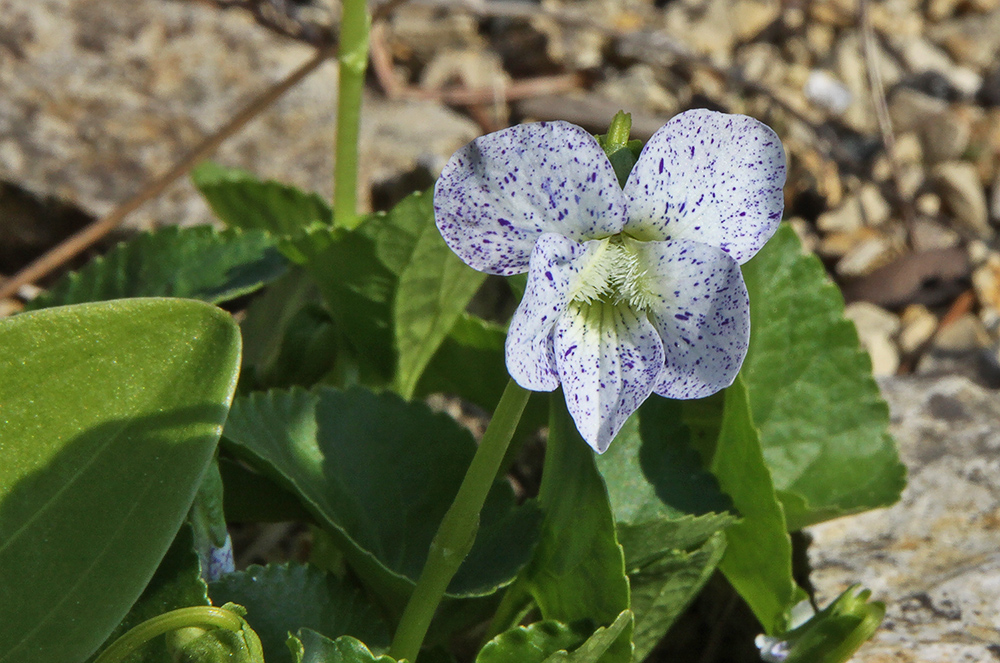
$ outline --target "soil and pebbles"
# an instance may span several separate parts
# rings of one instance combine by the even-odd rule
[[[372,64],[364,111],[360,197],[366,208],[385,208],[411,189],[428,186],[451,152],[478,134],[531,119],[567,119],[600,133],[618,108],[632,112],[636,138],[646,138],[676,112],[697,106],[753,115],[776,128],[789,156],[786,217],[843,290],[851,317],[890,398],[902,447],[914,477],[898,523],[880,512],[819,527],[814,534],[824,547],[813,554],[821,600],[828,600],[847,583],[863,578],[891,605],[888,633],[858,654],[855,661],[1000,661],[997,552],[978,541],[1000,522],[994,438],[1000,426],[984,404],[959,408],[980,437],[952,453],[949,425],[923,426],[918,451],[909,453],[915,416],[911,403],[969,396],[988,405],[1000,381],[1000,0],[412,0],[387,6],[372,33]],[[0,280],[141,189],[258,94],[293,70],[329,38],[339,8],[304,0],[0,0]],[[337,70],[331,60],[257,117],[216,152],[219,161],[329,195]],[[898,532],[912,530],[933,511],[927,504],[949,505],[945,512],[967,529],[906,539],[919,554],[896,560],[906,565],[935,561],[934,549],[967,551],[955,573],[885,567]],[[211,223],[211,214],[183,179],[128,218],[120,235],[157,225]],[[972,506],[943,499],[955,481],[922,479],[940,456],[952,458],[947,470],[985,490]],[[21,299],[0,301],[0,316],[19,310]],[[957,597],[979,587],[964,613]]]

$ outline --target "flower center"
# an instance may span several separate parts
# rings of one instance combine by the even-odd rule
[[[570,301],[588,304],[600,301],[617,306],[626,304],[635,312],[647,311],[652,300],[652,294],[646,285],[647,275],[635,246],[637,241],[619,234],[593,243],[588,247],[588,251],[583,258],[584,264],[570,290]]]

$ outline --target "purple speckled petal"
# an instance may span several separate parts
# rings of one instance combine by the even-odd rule
[[[567,406],[582,437],[599,453],[604,452],[627,419],[651,393],[663,365],[663,348],[659,336],[645,315],[637,316],[628,306],[597,302],[588,305],[574,302],[556,324],[553,343],[559,377],[563,387]]]
[[[559,384],[553,353],[552,331],[556,321],[565,313],[569,299],[569,288],[577,269],[573,262],[586,253],[586,245],[554,233],[546,233],[539,238],[531,255],[526,289],[520,305],[512,318],[506,341],[506,363],[511,377],[523,388],[536,391],[553,391]]]
[[[742,264],[751,258],[775,232],[783,212],[783,187],[786,175],[785,154],[779,139],[771,129],[753,118],[698,109],[677,115],[654,134],[643,150],[624,188],[628,204],[627,233],[641,240],[689,239],[721,248]]]
[[[495,274],[508,275],[526,272],[532,247],[542,233],[552,232],[580,241],[618,234],[624,224],[625,200],[610,163],[595,139],[583,129],[564,121],[520,125],[476,139],[453,155],[437,181],[434,197],[436,222],[446,242],[464,261],[475,269]]]
[[[732,257],[716,247],[688,240],[676,240],[669,242],[634,242],[636,252],[646,272],[646,284],[652,295],[649,317],[663,341],[665,364],[653,390],[659,395],[676,399],[690,399],[708,396],[732,384],[742,364],[748,348],[750,323],[748,293],[738,264]]]

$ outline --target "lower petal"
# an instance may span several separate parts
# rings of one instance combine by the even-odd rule
[[[557,371],[564,390],[567,406],[583,438],[599,453],[604,452],[627,419],[652,392],[654,384],[663,366],[663,348],[658,334],[645,315],[637,316],[630,308],[598,301],[591,304],[572,303],[556,325],[554,332],[554,348]]]
[[[750,323],[748,295],[738,262],[721,249],[694,241],[675,240],[667,242],[637,242],[633,245],[646,273],[645,285],[649,300],[649,317],[663,341],[665,364],[653,390],[659,395],[676,399],[703,398],[731,385],[739,371],[748,348]]]

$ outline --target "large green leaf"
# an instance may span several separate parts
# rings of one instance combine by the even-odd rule
[[[623,548],[632,591],[631,606],[635,616],[635,658],[640,661],[648,654],[700,590],[721,558],[726,542],[720,531],[734,522],[731,499],[721,492],[714,476],[702,467],[701,458],[692,446],[692,432],[684,418],[686,403],[653,397],[646,401],[626,423],[607,452],[597,458],[597,464],[607,486],[619,538]]]
[[[135,299],[72,306],[22,314],[0,322],[0,550],[0,661],[84,661],[119,623],[146,586],[183,521],[215,448],[235,385],[240,349],[238,330],[228,314],[201,302],[164,299]]]
[[[605,487],[595,465],[593,452],[579,434],[566,408],[560,391],[551,398],[552,412],[539,501],[545,515],[541,539],[534,557],[520,580],[537,603],[543,618],[569,623],[587,619],[594,627],[610,625],[629,605],[629,588],[622,549],[616,538],[614,519]],[[606,663],[629,662],[632,655],[630,618],[628,626],[602,660]]]
[[[274,181],[263,181],[247,171],[235,168],[228,168],[212,162],[204,162],[190,172],[192,181],[208,202],[214,213],[230,227],[252,230],[264,230],[276,236],[289,236],[294,235],[314,224],[332,225],[333,211],[323,198],[316,194],[302,191],[292,186]]]
[[[191,526],[184,524],[181,528],[150,581],[125,618],[112,633],[91,660],[101,651],[130,629],[148,620],[172,610],[186,607],[211,605],[207,592],[208,588],[201,576],[198,556],[195,552]],[[126,659],[127,663],[175,663],[168,649],[164,638],[155,638]]]
[[[287,645],[292,654],[295,663],[396,663],[394,659],[386,655],[376,655],[362,642],[350,636],[341,636],[335,639],[331,639],[308,628],[302,628],[293,636],[289,638]]]
[[[158,231],[143,233],[95,259],[78,271],[64,277],[47,293],[41,295],[27,305],[29,310],[62,305],[135,297],[178,297],[198,299],[211,303],[220,303],[254,291],[280,276],[286,270],[286,262],[273,246],[273,241],[263,232],[218,231],[208,226],[186,227],[171,226]]]
[[[416,192],[402,201],[390,213],[372,216],[352,232],[331,232],[328,247],[309,252],[306,266],[316,279],[338,326],[364,362],[368,363],[384,380],[393,382],[400,393],[407,397],[411,396],[423,371],[484,279],[484,275],[469,268],[446,246],[434,222],[432,196]]]
[[[750,411],[747,390],[738,376],[733,385],[725,390],[725,406],[719,436],[708,464],[724,491],[731,496],[743,520],[726,530],[727,546],[720,567],[727,579],[746,601],[768,634],[780,633],[786,626],[786,611],[805,596],[792,578],[792,552],[782,507],[775,493],[769,470],[765,463],[756,429]]]
[[[423,566],[432,539],[443,516],[454,497],[476,449],[471,434],[446,415],[433,413],[423,403],[406,403],[391,392],[377,395],[359,388],[343,391],[322,387],[309,392],[297,389],[254,394],[236,400],[224,436],[245,456],[299,496],[305,506],[343,548],[352,567],[392,603],[404,603]],[[506,482],[498,482],[488,498],[476,544],[448,589],[452,596],[486,596],[510,582],[528,559],[536,541],[539,513],[532,507],[515,508],[512,491]]]
[[[389,632],[381,617],[359,589],[311,565],[287,564],[286,565],[252,566],[245,571],[228,574],[210,585],[209,592],[215,605],[231,602],[241,605],[248,610],[245,618],[261,640],[266,662],[271,663],[291,663],[292,657],[286,646],[287,634],[305,626],[332,639],[346,634],[359,638],[370,646],[383,649],[389,645]]]
[[[744,266],[744,275],[750,294],[752,331],[750,348],[742,369],[755,422],[760,429],[761,442],[792,531],[823,520],[896,502],[905,482],[905,471],[888,431],[889,412],[871,375],[870,359],[860,348],[855,327],[843,317],[843,299],[815,256],[804,255],[792,228],[783,225],[759,254]]]

